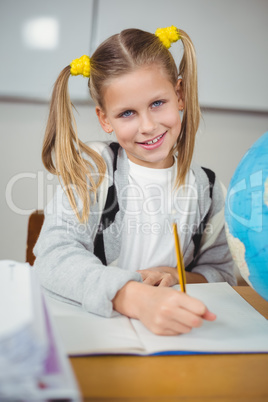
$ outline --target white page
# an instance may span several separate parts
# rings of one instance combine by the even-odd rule
[[[106,318],[83,311],[81,308],[56,300],[46,295],[46,298],[50,311],[53,316],[55,324],[61,338],[65,352],[69,355],[99,354],[108,353],[137,353],[142,352],[141,344],[128,318],[119,314],[111,318]]]
[[[9,336],[26,326],[31,324],[33,320],[33,312],[31,287],[30,268],[29,264],[19,263],[8,260],[2,260],[0,263],[0,320],[1,324],[0,329],[0,338]]]
[[[131,320],[139,336],[142,343],[149,354],[164,351],[179,351],[228,352],[268,352],[268,321],[240,296],[231,286],[226,283],[211,283],[207,284],[188,284],[186,290],[188,294],[203,301],[210,310],[217,315],[217,319],[213,322],[205,321],[202,327],[194,329],[189,333],[176,336],[158,336],[154,335],[140,322],[136,320]]]

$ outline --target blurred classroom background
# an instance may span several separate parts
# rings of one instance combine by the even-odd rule
[[[0,75],[0,125],[1,145],[0,149],[1,187],[0,209],[1,217],[1,236],[0,259],[25,260],[25,253],[28,217],[35,209],[44,209],[59,182],[43,168],[41,157],[41,150],[53,84],[60,71],[74,59],[84,54],[90,55],[101,41],[125,28],[136,27],[154,32],[156,28],[174,25],[186,31],[192,39],[197,52],[200,102],[203,116],[196,140],[195,161],[214,170],[227,188],[238,163],[249,147],[268,130],[268,23],[268,0],[187,0],[133,0],[48,0],[41,2],[34,0],[0,0],[0,48],[1,52]],[[110,140],[100,127],[96,118],[94,106],[89,97],[86,78],[78,77],[70,80],[71,98],[77,110],[76,117],[80,139],[84,141],[99,140]],[[171,51],[179,62],[182,53],[179,45],[174,44]]]

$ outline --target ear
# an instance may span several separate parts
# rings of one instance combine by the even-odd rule
[[[175,85],[175,90],[178,97],[179,109],[179,110],[183,110],[185,105],[184,100],[184,95],[183,90],[182,79],[179,79],[177,82],[176,87]]]
[[[100,107],[96,107],[95,111],[96,111],[97,116],[101,125],[101,126],[105,132],[110,133],[114,130],[113,129],[105,113]]]

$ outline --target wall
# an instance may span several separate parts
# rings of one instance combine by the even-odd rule
[[[91,22],[93,10],[93,0],[82,0],[78,2],[67,0],[48,0],[44,1],[28,0],[0,0],[0,38],[1,60],[5,62],[0,63],[0,95],[5,96],[20,97],[41,100],[49,100],[53,84],[59,72],[75,58],[89,53],[91,30]],[[72,91],[75,97],[86,99],[88,95],[86,87],[82,81],[76,79],[72,84]]]
[[[268,54],[268,43],[267,39],[268,29],[267,19],[268,11],[268,4],[267,0],[179,0],[137,0],[133,1],[117,0],[99,0],[95,42],[98,43],[108,36],[126,28],[133,27],[144,29],[154,32],[157,27],[163,27],[174,25],[183,30],[190,35],[196,50],[198,61],[199,83],[199,92],[200,102],[207,106],[268,111],[268,81],[267,76]],[[182,54],[181,42],[171,47],[171,51],[176,58]]]
[[[268,111],[268,81],[267,76],[268,54],[268,26],[267,22],[268,8],[268,0],[164,0],[137,0],[133,1],[119,0],[47,0],[43,2],[32,0],[0,0],[0,38],[1,58],[6,62],[0,63],[0,94],[16,96],[29,96],[35,99],[48,99],[56,76],[62,68],[81,55],[90,54],[103,39],[128,27],[140,28],[153,32],[159,27],[174,25],[188,33],[195,44],[198,61],[200,102],[205,106]],[[80,80],[72,80],[73,92],[76,99],[86,99],[87,95],[86,88]],[[170,48],[178,62],[182,54],[182,43],[178,42]],[[42,26],[46,32],[42,38]]]

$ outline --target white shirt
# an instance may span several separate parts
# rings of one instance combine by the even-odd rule
[[[167,266],[176,267],[176,257],[174,245],[174,237],[172,227],[173,222],[177,221],[182,248],[186,247],[185,240],[186,238],[180,230],[189,220],[189,216],[196,213],[197,200],[197,196],[194,173],[191,171],[187,174],[185,187],[174,191],[174,185],[177,173],[177,163],[175,162],[172,167],[165,169],[154,169],[141,166],[129,161],[130,168],[129,173],[129,182],[127,190],[127,204],[123,223],[122,244],[120,255],[117,263],[119,267],[129,270],[134,271],[163,265]]]

